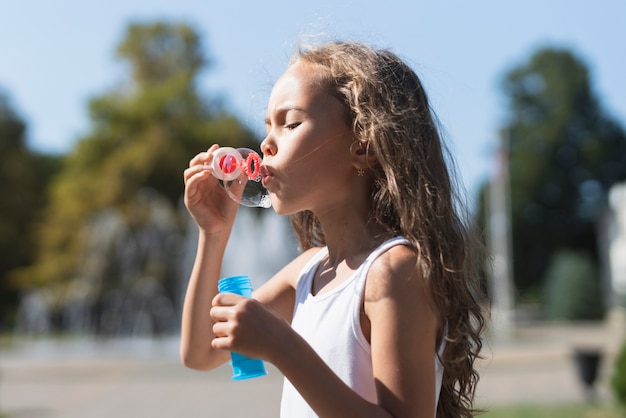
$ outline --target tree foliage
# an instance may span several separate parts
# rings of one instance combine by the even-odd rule
[[[33,249],[36,243],[32,231],[33,224],[46,200],[46,184],[58,169],[59,158],[34,153],[28,149],[25,138],[26,125],[12,108],[7,95],[0,94],[0,265],[0,330],[4,327],[14,308],[18,290],[8,281],[9,271],[28,265],[33,262]]]
[[[508,72],[503,82],[503,90],[508,102],[509,116],[504,128],[509,153],[514,264],[514,276],[518,289],[522,291],[539,285],[552,256],[559,249],[580,250],[591,254],[597,264],[597,239],[596,222],[606,206],[607,192],[613,184],[626,178],[626,136],[623,129],[603,110],[592,88],[588,69],[583,61],[567,50],[547,48],[537,51],[528,62]]]
[[[38,285],[66,282],[74,277],[86,239],[82,233],[89,218],[103,209],[112,207],[125,212],[140,190],[148,188],[167,198],[171,205],[179,205],[183,192],[182,173],[194,155],[215,143],[237,147],[255,147],[257,142],[251,133],[235,119],[201,96],[196,87],[196,79],[205,62],[199,36],[186,24],[164,23],[136,23],[130,25],[118,49],[118,55],[129,67],[130,77],[126,83],[90,101],[89,106],[91,129],[64,161],[63,168],[51,187],[51,201],[38,231],[39,254],[36,265],[15,275],[21,285],[32,284]]]
[[[617,401],[622,407],[626,408],[626,339],[622,344],[617,355],[615,362],[614,372],[611,378],[611,387]]]
[[[124,41],[117,47],[118,55],[129,63],[132,68],[133,80],[139,86],[151,85],[179,77],[193,79],[198,71],[208,62],[201,53],[199,36],[191,27],[184,25],[174,25],[163,23],[156,23],[152,25],[144,25],[134,24],[129,27]]]
[[[544,301],[544,307],[546,318],[553,320],[594,320],[601,319],[604,314],[604,310],[602,292],[597,270],[589,256],[584,253],[574,252],[570,250],[558,250],[553,256],[545,274]]]

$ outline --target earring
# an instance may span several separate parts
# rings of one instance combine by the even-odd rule
[[[363,177],[365,172],[364,171],[363,169],[359,168],[357,170],[357,174],[359,177]]]

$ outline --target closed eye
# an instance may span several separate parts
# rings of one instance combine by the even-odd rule
[[[289,130],[292,130],[298,127],[301,123],[302,122],[295,122],[285,125],[285,128]]]

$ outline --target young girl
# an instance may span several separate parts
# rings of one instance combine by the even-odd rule
[[[228,360],[230,350],[273,363],[285,376],[281,409],[282,418],[318,417],[470,417],[478,375],[473,365],[480,352],[484,318],[479,305],[468,231],[459,217],[440,137],[425,93],[416,74],[393,53],[358,43],[331,42],[300,50],[273,88],[268,105],[261,174],[276,213],[290,215],[303,252],[248,298],[217,291],[221,262],[238,207],[218,184],[209,167],[217,144],[192,159],[184,175],[186,187],[185,204],[200,229],[197,253],[185,300],[182,322],[181,358],[186,366],[201,370],[212,369]]]

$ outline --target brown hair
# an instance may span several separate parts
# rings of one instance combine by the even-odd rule
[[[372,181],[371,202],[373,220],[384,226],[389,234],[401,235],[410,240],[418,255],[418,265],[425,273],[442,329],[440,333],[446,340],[446,347],[440,359],[445,369],[437,413],[438,418],[472,417],[474,411],[473,400],[479,376],[474,366],[482,348],[481,334],[485,326],[485,317],[478,301],[479,289],[472,251],[476,248],[470,231],[459,214],[461,207],[448,166],[452,161],[447,154],[425,92],[416,73],[392,52],[353,42],[330,42],[299,49],[291,62],[305,62],[322,66],[321,83],[344,103],[351,122],[355,141],[373,157],[377,163],[368,169]],[[319,221],[311,211],[304,211],[292,216],[291,221],[303,249],[325,244],[324,234]]]

